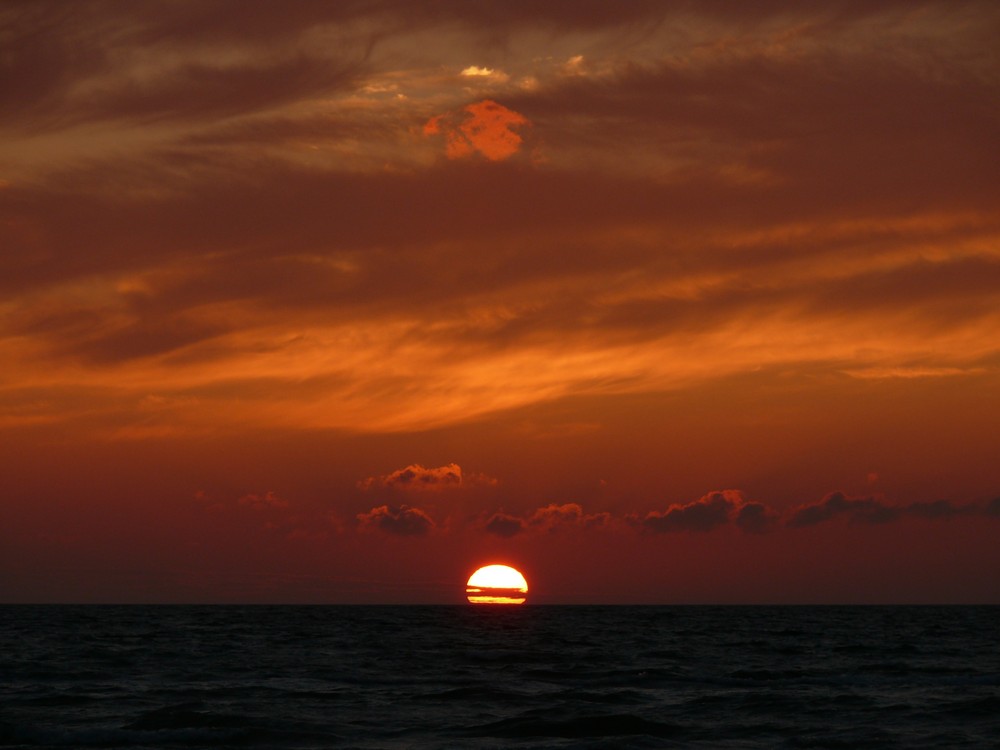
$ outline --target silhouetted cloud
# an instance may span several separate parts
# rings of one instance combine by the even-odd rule
[[[582,507],[575,503],[568,503],[560,505],[552,504],[538,508],[528,519],[527,523],[532,526],[552,532],[562,526],[571,526],[579,524],[584,517]]]
[[[388,488],[405,492],[414,491],[436,490],[466,486],[486,485],[491,486],[497,484],[497,480],[482,473],[464,475],[460,466],[454,462],[440,467],[426,468],[417,463],[379,477],[370,477],[357,483],[360,489],[369,490],[378,487]]]
[[[744,531],[754,533],[762,533],[771,529],[778,520],[779,514],[771,508],[762,503],[754,501],[745,503],[739,506],[733,519],[734,523]]]
[[[607,512],[601,512],[594,514],[586,514],[581,505],[573,502],[563,504],[551,504],[539,508],[528,517],[525,522],[527,526],[541,530],[552,532],[565,528],[576,528],[597,529],[609,526],[612,522],[612,515]]]
[[[425,535],[435,527],[435,523],[427,513],[421,509],[404,505],[383,505],[372,508],[370,512],[358,514],[357,518],[362,528],[375,528],[391,534],[403,536],[420,536]]]
[[[652,511],[642,515],[629,514],[619,518],[607,512],[586,515],[577,503],[549,504],[524,517],[497,512],[486,522],[484,529],[490,533],[506,537],[533,530],[555,531],[572,528],[590,529],[607,528],[619,523],[658,533],[689,531],[709,532],[731,524],[748,533],[759,534],[772,531],[784,520],[784,526],[793,529],[803,528],[839,518],[848,518],[852,523],[883,524],[908,518],[923,519],[932,521],[974,516],[1000,516],[1000,497],[986,504],[960,504],[945,500],[894,505],[874,496],[850,497],[841,492],[831,492],[817,503],[800,506],[784,514],[764,502],[747,500],[741,490],[729,489],[711,492],[693,502],[672,505],[664,511]]]
[[[489,518],[483,527],[486,532],[502,537],[507,538],[513,537],[523,531],[525,526],[524,521],[518,517],[498,512]]]
[[[742,493],[737,490],[714,491],[691,503],[671,505],[665,512],[651,511],[641,522],[643,527],[656,532],[692,531],[707,532],[729,523],[732,515],[745,503]]]
[[[946,500],[938,500],[926,502],[917,502],[906,505],[901,508],[902,513],[912,516],[930,519],[942,519],[973,514],[979,510],[975,505],[958,506]]]
[[[554,533],[561,530],[578,529],[600,529],[610,526],[613,522],[613,516],[607,512],[592,514],[584,513],[582,506],[576,503],[557,504],[553,503],[537,509],[525,517],[521,517],[501,512],[496,513],[487,520],[483,527],[486,532],[505,537],[511,537],[525,531],[534,531]]]
[[[609,528],[614,524],[615,520],[611,513],[606,511],[592,514],[588,514],[583,517],[580,522],[585,529],[600,529]]]
[[[810,526],[839,518],[846,518],[853,523],[879,524],[910,517],[934,520],[989,513],[989,505],[985,508],[974,504],[961,505],[945,500],[897,504],[891,504],[876,496],[850,497],[838,491],[827,495],[818,503],[803,505],[793,510],[786,523],[789,527],[798,528]]]
[[[850,498],[838,490],[827,495],[818,503],[802,506],[793,512],[787,523],[790,527],[797,528],[817,524],[841,516],[847,516],[853,521],[881,523],[893,520],[899,516],[898,509],[890,508],[874,497],[864,497]]]

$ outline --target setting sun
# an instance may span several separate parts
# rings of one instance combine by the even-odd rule
[[[521,573],[510,566],[495,564],[479,568],[468,580],[466,592],[468,601],[473,604],[521,604],[525,602],[528,589],[527,581]]]

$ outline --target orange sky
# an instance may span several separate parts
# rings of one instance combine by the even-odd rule
[[[666,3],[290,3],[217,1],[181,3],[9,2],[0,14],[0,601],[168,601],[463,602],[466,578],[480,564],[506,562],[526,573],[534,602],[1000,602],[1000,105],[1000,14],[994,2]]]

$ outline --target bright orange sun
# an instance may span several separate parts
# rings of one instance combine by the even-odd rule
[[[473,604],[521,604],[525,602],[528,589],[527,581],[521,573],[510,566],[496,564],[482,567],[475,571],[469,579],[466,590],[468,601]]]

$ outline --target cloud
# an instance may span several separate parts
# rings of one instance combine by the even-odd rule
[[[894,379],[936,378],[983,374],[986,369],[981,367],[966,368],[954,367],[936,367],[901,366],[897,367],[872,367],[844,370],[843,372],[850,377],[865,380]]]
[[[518,517],[498,512],[491,516],[484,526],[484,530],[489,533],[505,538],[513,537],[523,531],[525,527],[524,521]]]
[[[238,505],[249,507],[255,510],[278,509],[283,509],[289,506],[288,501],[280,497],[272,491],[268,491],[262,494],[253,493],[245,495],[239,498]]]
[[[838,491],[830,493],[817,503],[802,506],[795,510],[787,522],[788,527],[797,528],[814,525],[838,517],[847,515],[854,521],[866,521],[872,523],[880,523],[898,518],[898,510],[890,508],[873,497],[850,498]]]
[[[366,491],[379,487],[407,492],[414,491],[433,491],[451,488],[478,486],[494,486],[499,481],[482,473],[464,475],[461,467],[456,462],[434,468],[426,468],[419,464],[414,464],[379,477],[370,477],[358,482],[357,487]]]
[[[743,492],[735,489],[710,492],[693,502],[672,505],[664,511],[652,511],[643,516],[629,515],[618,518],[607,512],[586,515],[577,503],[551,504],[539,508],[525,517],[498,512],[487,520],[483,527],[486,532],[507,538],[528,532],[554,532],[564,529],[603,529],[623,522],[633,527],[658,533],[689,531],[710,532],[729,525],[751,534],[760,534],[772,531],[781,523],[783,514],[765,502],[747,500]],[[853,523],[880,524],[908,518],[920,518],[934,521],[973,516],[1000,517],[1000,497],[984,504],[958,504],[947,500],[891,505],[876,497],[849,497],[841,492],[831,492],[819,502],[795,508],[785,515],[784,526],[791,529],[804,528],[845,516]]]
[[[479,154],[491,161],[500,161],[510,158],[520,149],[524,139],[515,131],[530,123],[526,117],[491,100],[484,100],[465,106],[461,111],[433,117],[425,123],[423,130],[425,136],[443,135],[445,139],[445,154],[450,159],[463,159]]]
[[[613,523],[613,517],[607,512],[592,514],[585,514],[581,506],[576,503],[555,504],[554,503],[539,508],[526,517],[521,517],[499,512],[490,517],[483,527],[486,532],[508,538],[525,531],[535,531],[553,533],[566,529],[598,529],[608,527]]]
[[[99,392],[111,422],[133,420],[133,404],[152,391],[191,405],[160,417],[177,429],[243,430],[248,419],[265,427],[328,427],[366,431],[427,429],[565,397],[665,392],[772,366],[798,378],[831,366],[854,377],[995,377],[997,304],[995,124],[982,103],[995,100],[995,84],[974,68],[987,48],[971,25],[950,39],[920,25],[919,14],[893,20],[885,49],[845,25],[886,15],[851,4],[833,13],[808,8],[792,14],[717,4],[686,15],[677,55],[662,56],[663,8],[620,11],[566,4],[538,9],[446,4],[434,11],[391,4],[276,9],[260,4],[228,21],[224,2],[209,7],[136,4],[110,18],[103,4],[13,4],[16,28],[5,117],[33,121],[36,104],[55,120],[101,116],[100,138],[68,130],[59,142],[31,137],[6,143],[5,157],[29,160],[0,198],[0,289],[8,293],[0,325],[0,356],[14,389],[53,383],[39,404],[77,387]],[[527,55],[494,56],[470,30],[486,18],[490,40],[552,24],[616,31],[587,43],[567,39],[544,64]],[[535,74],[538,90],[469,104],[462,85],[488,81],[500,62],[514,81]],[[453,30],[422,70],[400,69],[408,48],[430,39],[412,34],[430,24]],[[528,121],[548,145],[544,169],[518,165]],[[356,42],[371,28],[378,41],[365,59],[324,41],[337,28]],[[728,180],[733,163],[780,178],[765,187]],[[413,129],[422,122],[458,160],[435,160]],[[409,104],[386,104],[364,93],[376,81],[406,92]],[[555,76],[553,68],[585,51],[587,76]],[[961,22],[971,5],[930,14]],[[621,43],[631,32],[652,34],[646,46]],[[121,291],[137,275],[148,285],[146,294]],[[42,418],[65,420],[68,412],[55,408]],[[790,52],[764,43],[777,34]]]
[[[906,505],[901,508],[902,514],[927,519],[943,519],[978,513],[979,509],[973,505],[957,505],[946,500],[938,500],[926,502],[917,502]]]
[[[357,518],[363,529],[372,528],[391,534],[403,536],[422,536],[427,534],[435,527],[435,523],[425,511],[404,504],[399,506],[391,505],[384,505],[372,508],[369,512],[358,514]]]
[[[486,67],[473,66],[467,67],[461,71],[460,75],[466,78],[479,79],[487,81],[491,83],[503,83],[509,80],[509,75],[500,70],[491,69]]]
[[[762,503],[754,501],[746,502],[737,508],[733,522],[744,531],[752,533],[762,533],[772,528],[777,521],[779,514],[769,507]]]
[[[984,513],[989,516],[991,506],[961,505],[945,500],[926,502],[916,502],[899,505],[890,505],[878,496],[850,497],[837,490],[829,494],[817,503],[803,505],[793,510],[786,523],[790,528],[801,528],[845,517],[852,523],[880,524],[898,520],[905,517],[911,517],[937,520]]]
[[[152,122],[224,117],[263,110],[310,97],[351,88],[361,77],[365,44],[355,44],[349,61],[330,59],[326,48],[314,55],[301,49],[292,52],[279,36],[292,37],[334,15],[287,13],[285,19],[258,3],[253,12],[196,13],[184,20],[184,11],[160,6],[123,5],[110,13],[98,3],[82,2],[71,5],[40,3],[12,10],[0,9],[0,22],[11,31],[0,66],[6,84],[0,97],[3,113],[2,121],[24,130],[56,130],[88,121],[138,120]],[[263,22],[257,35],[252,25],[269,15],[272,23]]]
[[[696,531],[707,532],[729,523],[732,517],[745,503],[742,492],[738,490],[714,491],[691,503],[671,505],[665,512],[651,511],[641,522],[643,527],[656,532]],[[754,526],[755,515],[759,521],[760,512],[751,511],[745,521],[745,525]]]
[[[579,524],[583,517],[583,511],[581,505],[574,503],[567,503],[562,505],[552,504],[539,508],[528,518],[528,524],[544,530],[553,531],[562,526],[571,526]]]
[[[591,529],[602,528],[611,524],[612,520],[611,514],[607,512],[602,512],[594,514],[585,514],[582,507],[576,503],[568,503],[564,504],[551,504],[539,508],[526,520],[526,524],[531,527],[551,532],[561,529],[574,527]]]

